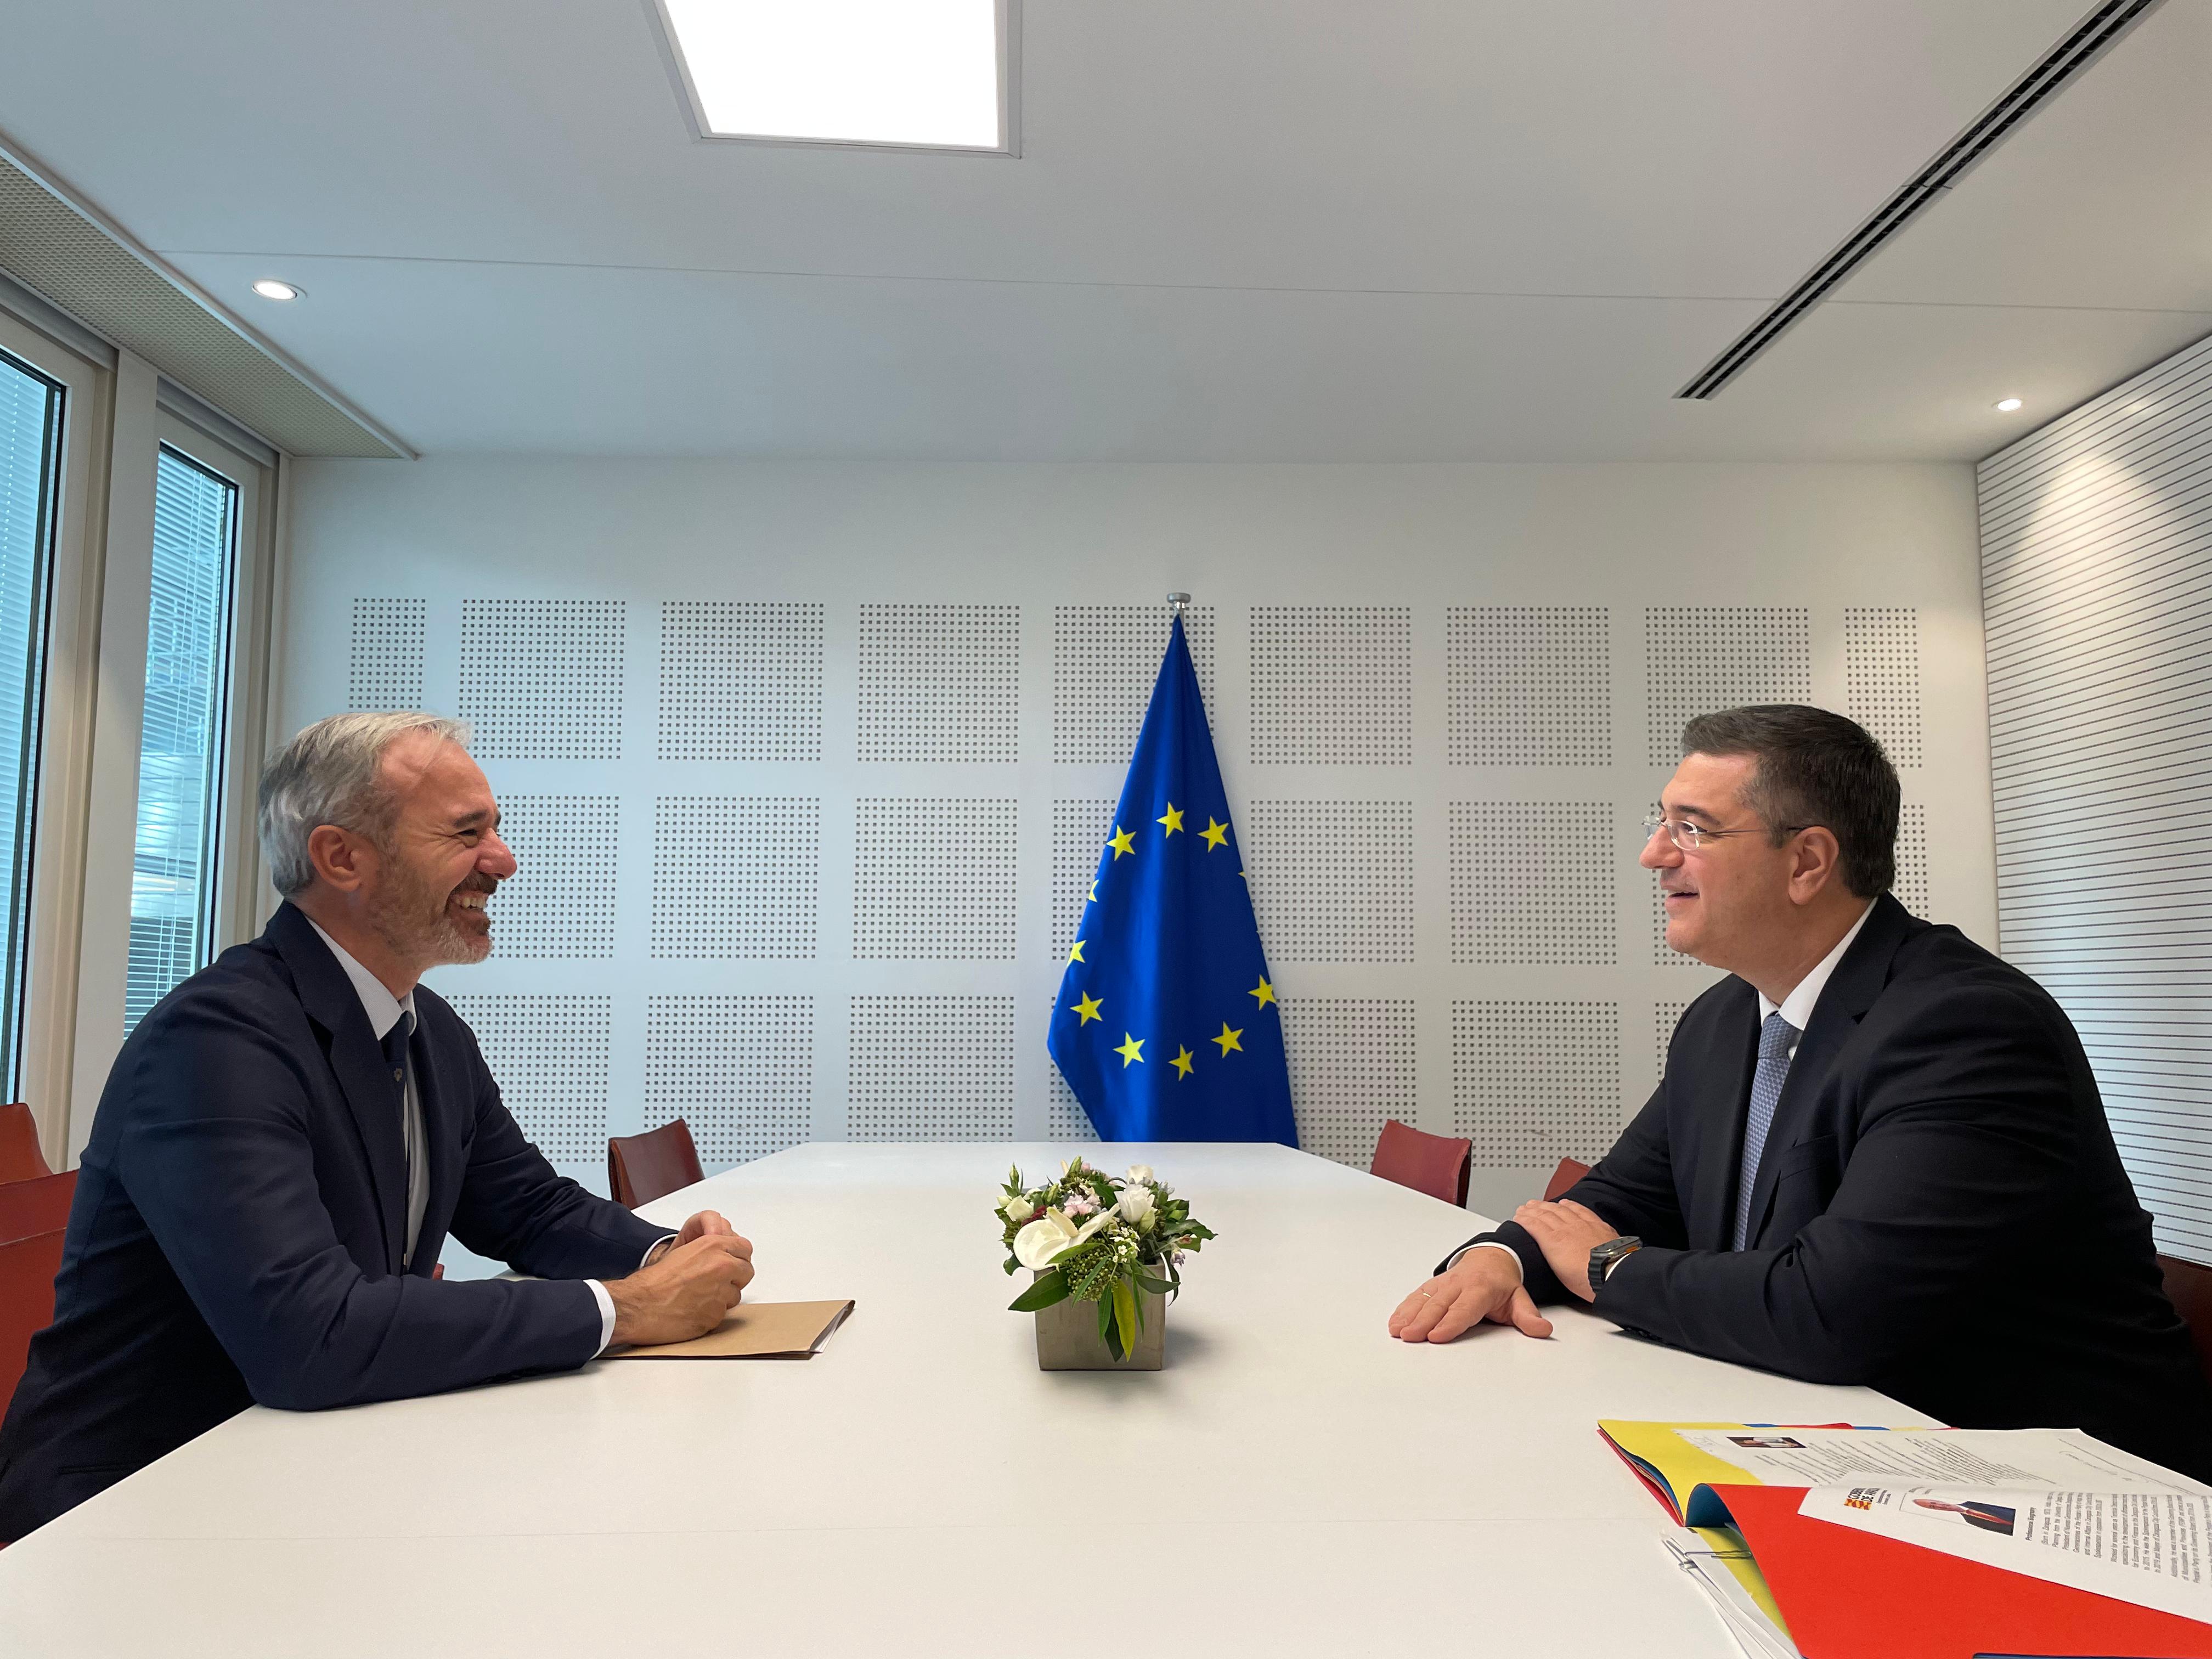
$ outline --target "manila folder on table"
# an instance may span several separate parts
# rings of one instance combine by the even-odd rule
[[[605,1356],[614,1360],[731,1359],[742,1358],[808,1358],[854,1309],[854,1302],[848,1300],[739,1304],[715,1330],[695,1339],[661,1345],[628,1347]]]

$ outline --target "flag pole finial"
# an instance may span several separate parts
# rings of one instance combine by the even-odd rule
[[[1191,604],[1191,596],[1188,592],[1171,592],[1166,595],[1166,601],[1173,615],[1181,616],[1188,612]]]

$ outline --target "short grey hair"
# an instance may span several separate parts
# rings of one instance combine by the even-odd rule
[[[392,744],[418,732],[466,747],[471,732],[467,723],[422,711],[345,713],[319,720],[300,732],[264,769],[258,788],[258,825],[260,845],[276,891],[289,898],[307,888],[315,877],[307,843],[314,829],[327,823],[347,829],[385,846],[397,815],[397,800],[381,778],[381,762]]]

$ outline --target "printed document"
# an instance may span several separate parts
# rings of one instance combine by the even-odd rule
[[[1912,1483],[2112,1492],[2154,1488],[2203,1495],[2211,1489],[2094,1439],[2077,1430],[1954,1430],[1917,1431],[1841,1428],[1680,1429],[1674,1431],[1688,1445],[1743,1470],[1760,1485],[1823,1486],[1864,1476],[1903,1476]]]

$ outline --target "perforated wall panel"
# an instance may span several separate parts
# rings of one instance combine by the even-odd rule
[[[1978,474],[2001,935],[2007,957],[2040,981],[2073,1018],[2095,1073],[2115,1139],[2162,1251],[2212,1264],[2212,1000],[2205,993],[2212,933],[2201,852],[2212,835],[2205,638],[2212,617],[2212,477],[2203,434],[2212,428],[2212,339],[2192,347],[1982,463]]]
[[[1098,1136],[1083,1108],[1055,1066],[1048,1064],[1048,1085],[1047,1135],[1051,1141],[1097,1141]]]
[[[1247,869],[1262,939],[1271,963],[1409,963],[1413,961],[1413,805],[1406,801],[1261,800],[1250,805]]]
[[[863,604],[860,608],[859,758],[863,761],[1013,762],[1018,758],[1019,702],[1019,607],[1015,605],[895,604]]]
[[[1280,1006],[1299,1143],[1304,1150],[1356,1169],[1369,1169],[1383,1123],[1391,1117],[1410,1123],[1417,1121],[1416,1002],[1410,999],[1300,997],[1284,1000]]]
[[[506,1105],[526,1135],[554,1164],[605,1167],[612,999],[599,995],[462,994],[447,999],[473,1030]]]
[[[821,604],[673,601],[662,604],[657,755],[665,761],[817,761],[822,758],[824,607]]]
[[[655,799],[651,950],[653,957],[746,960],[799,960],[817,956],[819,902],[820,801],[805,797],[663,796]]]
[[[346,707],[353,711],[420,709],[424,704],[424,664],[427,604],[420,599],[356,598],[352,602]]]
[[[1651,764],[1671,767],[1680,760],[1681,727],[1693,716],[1746,704],[1813,702],[1809,611],[1803,607],[1669,606],[1645,611],[1648,758]]]
[[[859,1141],[1011,1139],[1014,1127],[1014,1000],[1010,996],[856,996],[850,1000],[848,1137]]]
[[[1057,605],[1054,611],[1053,705],[1053,757],[1055,762],[1126,763],[1130,757],[1160,668],[1170,630],[1170,619],[1162,605]],[[1212,705],[1216,623],[1213,606],[1194,606],[1185,616],[1185,631],[1203,699],[1210,711]]]
[[[1896,878],[1893,890],[1899,902],[1915,916],[1929,918],[1929,836],[1925,805],[1908,802],[1900,808],[1899,834],[1896,848]]]
[[[617,894],[617,849],[620,799],[613,796],[515,794],[501,796],[501,833],[516,858],[517,873],[501,885],[488,904],[495,950],[504,957],[548,959],[602,959],[613,956]]]
[[[461,605],[459,716],[474,726],[473,753],[481,760],[612,760],[621,757],[625,606],[620,600],[465,599]]]
[[[1053,802],[1052,948],[1056,957],[1065,961],[1088,899],[1103,848],[1112,832],[1112,815],[1117,802],[1110,799],[1059,799]]]
[[[1622,1091],[1620,1008],[1613,1002],[1455,1000],[1451,1007],[1455,1133],[1470,1138],[1474,1164],[1508,1167],[1547,1167],[1564,1156],[1593,1163],[1609,1149],[1628,1115]]]
[[[1607,767],[1613,759],[1610,612],[1605,606],[1450,606],[1446,612],[1448,759],[1455,765]]]
[[[1018,803],[1012,799],[865,798],[856,802],[853,953],[857,959],[1010,961],[1015,957],[1018,894],[1017,862]]]
[[[649,1128],[684,1117],[707,1173],[803,1144],[811,1139],[813,1083],[814,1000],[805,996],[747,995],[663,995],[647,997],[645,1063],[645,1126]]]
[[[1846,712],[1874,734],[1898,768],[1917,768],[1922,764],[1921,653],[1917,609],[1911,607],[1850,607],[1844,611],[1846,678]]]
[[[1618,961],[1620,847],[1613,830],[1614,808],[1603,802],[1455,802],[1449,808],[1451,947],[1454,962],[1506,964],[1611,965]]]
[[[1250,758],[1260,763],[1407,765],[1413,762],[1413,612],[1408,606],[1284,606],[1255,605],[1250,611]]]

